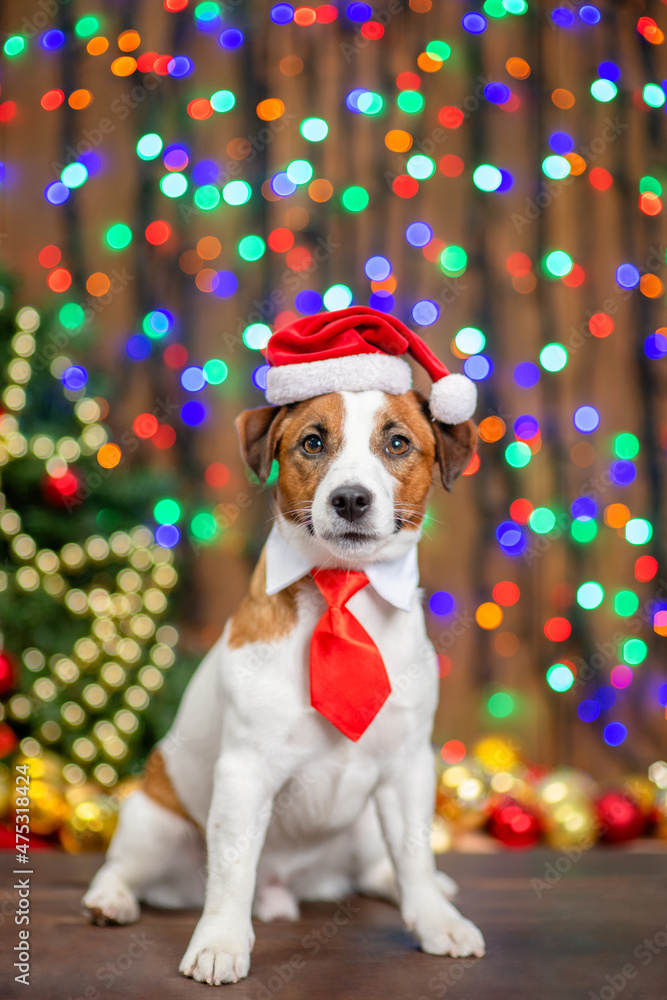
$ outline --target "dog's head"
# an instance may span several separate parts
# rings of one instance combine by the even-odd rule
[[[275,458],[280,466],[275,495],[279,515],[293,528],[293,534],[304,541],[318,542],[330,556],[352,562],[391,558],[421,526],[436,464],[447,491],[470,461],[476,445],[476,428],[472,420],[449,426],[431,419],[427,401],[413,390],[398,396],[372,390],[332,393],[282,407],[262,407],[243,412],[236,421],[243,457],[262,484],[267,480]]]

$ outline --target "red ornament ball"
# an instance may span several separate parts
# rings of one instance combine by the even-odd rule
[[[493,808],[489,822],[489,833],[506,847],[514,849],[525,849],[536,844],[540,840],[541,828],[538,818],[521,804],[508,797],[503,797]]]
[[[616,791],[610,791],[601,796],[596,803],[596,810],[599,826],[600,840],[617,843],[634,839],[642,834],[646,826],[646,818],[636,802],[624,793]]]
[[[0,653],[0,695],[4,695],[14,687],[16,678],[13,661],[6,652],[2,651]]]

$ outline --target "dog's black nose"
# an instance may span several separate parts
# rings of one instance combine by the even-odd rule
[[[370,505],[372,498],[369,490],[359,484],[340,487],[333,491],[329,500],[339,515],[351,523],[363,516]]]

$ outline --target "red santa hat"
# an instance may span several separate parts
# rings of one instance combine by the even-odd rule
[[[429,404],[433,418],[448,424],[457,424],[471,417],[476,406],[477,394],[475,383],[464,375],[451,373],[418,335],[394,317],[364,306],[352,306],[346,309],[302,317],[274,333],[267,344],[266,355],[270,368],[267,374],[266,397],[270,404],[282,405],[337,391],[358,391],[374,389],[397,395],[408,391],[413,383],[410,365],[400,356],[408,354],[425,369],[433,382]]]

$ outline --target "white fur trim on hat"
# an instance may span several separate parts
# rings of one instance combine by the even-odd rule
[[[474,382],[464,375],[455,373],[447,375],[433,384],[430,396],[429,405],[432,417],[448,424],[458,424],[468,419],[473,415],[477,402],[477,389]]]
[[[301,363],[271,367],[267,374],[266,397],[269,403],[280,405],[305,400],[331,392],[350,391],[379,390],[394,395],[405,393],[411,388],[412,380],[410,365],[399,357],[380,353],[350,355]]]

